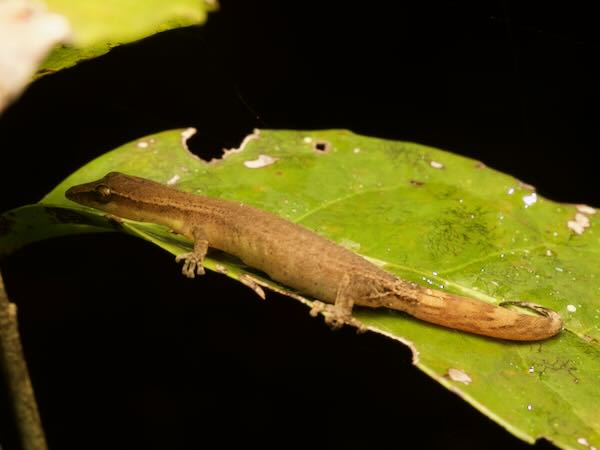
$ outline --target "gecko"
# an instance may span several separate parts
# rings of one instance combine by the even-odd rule
[[[379,267],[363,257],[304,227],[269,212],[234,201],[183,192],[154,181],[112,171],[99,180],[70,187],[65,194],[69,200],[100,210],[114,217],[162,225],[192,241],[193,251],[176,256],[176,262],[183,262],[182,273],[191,279],[204,273],[203,261],[209,247],[234,255],[247,265],[265,273],[272,279],[313,299],[311,315],[322,313],[327,323],[335,329],[349,323],[361,329],[366,328],[352,315],[353,307],[384,308],[403,312],[418,319],[440,326],[489,337],[518,341],[533,341],[549,338],[559,333],[563,326],[561,316],[555,311],[533,303],[521,301],[508,301],[495,305],[479,300],[429,288],[403,280]],[[511,304],[530,310],[532,314],[516,311]]]

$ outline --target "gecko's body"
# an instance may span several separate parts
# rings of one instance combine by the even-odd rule
[[[100,180],[70,188],[65,195],[73,201],[102,210],[118,217],[163,225],[195,242],[193,252],[177,257],[184,262],[183,273],[190,277],[203,273],[202,261],[209,246],[236,256],[246,264],[267,273],[272,279],[328,304],[315,303],[314,311],[323,310],[329,323],[338,326],[344,323],[354,323],[351,313],[353,305],[378,308],[383,307],[405,312],[424,321],[477,334],[513,340],[536,340],[548,338],[558,333],[562,327],[561,317],[555,312],[537,305],[514,302],[537,311],[538,315],[523,314],[476,300],[426,288],[401,280],[358,255],[328,240],[305,228],[270,213],[235,202],[185,193],[149,180],[113,172]]]

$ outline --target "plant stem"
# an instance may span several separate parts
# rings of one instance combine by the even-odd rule
[[[15,418],[21,443],[23,450],[48,450],[38,410],[24,357],[17,324],[17,309],[15,304],[9,302],[4,286],[3,280],[0,273],[0,368],[4,373],[12,403]]]

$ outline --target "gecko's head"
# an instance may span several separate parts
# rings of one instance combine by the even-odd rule
[[[68,199],[77,203],[111,213],[119,215],[119,210],[127,200],[131,201],[135,199],[137,193],[145,180],[117,172],[110,172],[99,180],[74,186],[68,189],[65,194]]]
[[[111,172],[99,180],[91,182],[73,186],[66,191],[65,195],[69,200],[88,206],[103,209],[103,205],[108,204],[112,198],[115,186],[115,182],[120,177],[127,177],[119,172]]]

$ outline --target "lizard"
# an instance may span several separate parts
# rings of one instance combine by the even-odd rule
[[[441,326],[490,337],[518,341],[532,341],[546,339],[559,333],[563,326],[561,316],[555,311],[530,302],[508,301],[496,305],[479,300],[425,287],[403,280],[379,267],[363,257],[304,227],[269,212],[234,201],[183,192],[155,181],[112,171],[99,180],[70,187],[65,194],[69,200],[100,210],[113,217],[163,225],[193,242],[193,251],[176,256],[176,262],[183,262],[182,273],[191,279],[204,273],[203,261],[209,247],[234,255],[247,265],[266,273],[270,278],[314,299],[311,315],[323,314],[327,323],[335,329],[349,323],[361,329],[365,328],[352,314],[353,306],[390,309],[406,313],[418,319]],[[533,314],[524,313],[505,306],[515,305],[531,310]]]

